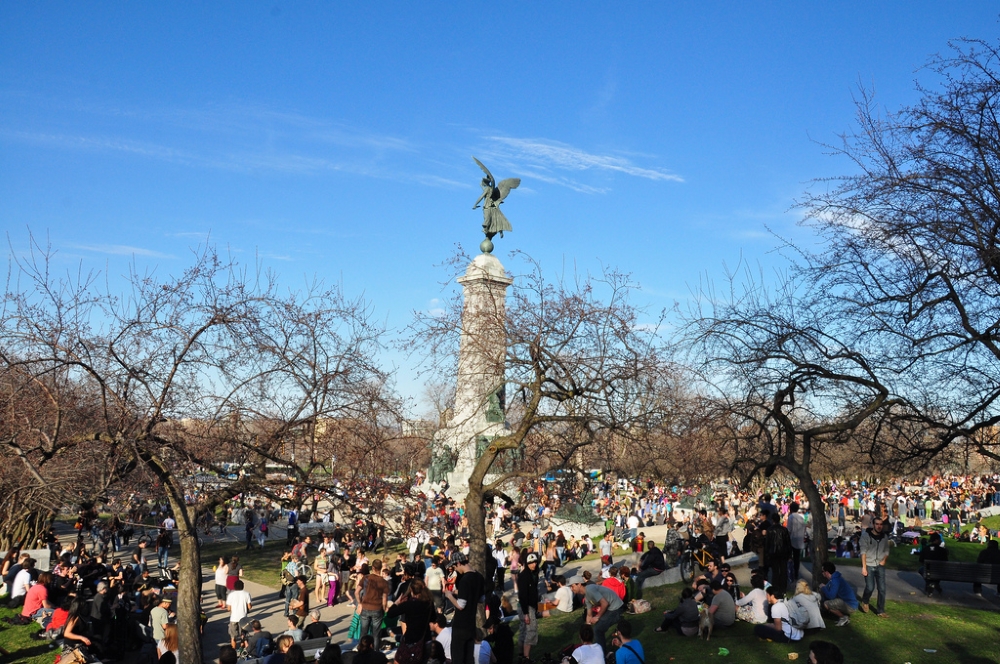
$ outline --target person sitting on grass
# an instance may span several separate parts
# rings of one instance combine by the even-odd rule
[[[695,591],[691,588],[684,588],[681,593],[680,604],[672,611],[664,612],[664,618],[660,626],[656,628],[655,632],[666,632],[672,625],[679,635],[692,637],[698,634],[699,613],[698,602],[694,599]]]
[[[562,653],[571,657],[573,662],[577,664],[604,664],[605,658],[603,650],[599,644],[594,643],[594,633],[593,626],[588,624],[583,624],[580,628],[579,632],[580,644],[576,646],[572,645],[563,650]]]
[[[842,627],[850,623],[850,615],[857,611],[859,602],[856,592],[843,577],[832,562],[828,561],[822,565],[822,574],[826,582],[820,586],[820,591],[823,598],[822,608],[829,612],[838,618],[836,625]]]
[[[771,622],[754,626],[754,634],[761,639],[782,643],[796,642],[802,639],[803,633],[801,629],[792,625],[790,621],[789,610],[785,603],[772,586],[767,589],[768,602],[771,607]]]
[[[717,579],[712,581],[710,594],[711,604],[708,610],[713,616],[714,629],[731,627],[735,623],[736,617],[736,606],[731,594],[726,589],[722,580]]]
[[[639,641],[632,639],[632,625],[627,619],[621,619],[617,625],[616,640],[621,644],[615,654],[615,660],[616,664],[645,664],[645,655],[643,647]]]
[[[766,608],[767,604],[767,594],[764,588],[765,584],[763,576],[759,574],[755,574],[750,577],[752,590],[737,601],[737,619],[753,624],[763,624],[767,622]]]
[[[800,580],[796,583],[794,595],[789,601],[795,603],[804,608],[809,617],[808,623],[799,626],[805,630],[820,629],[824,629],[826,626],[822,616],[819,595],[813,593],[808,582],[804,580]]]
[[[555,602],[554,609],[542,611],[542,617],[549,617],[553,611],[558,611],[562,613],[571,613],[574,609],[574,595],[571,588],[567,585],[567,581],[565,575],[558,575],[553,578],[557,585],[554,595],[550,600]]]

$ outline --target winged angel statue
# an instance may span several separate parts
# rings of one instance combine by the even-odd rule
[[[520,178],[509,178],[496,183],[494,178],[488,169],[478,159],[472,157],[486,175],[481,182],[483,192],[472,208],[477,210],[482,202],[484,215],[483,230],[487,239],[480,245],[485,254],[493,250],[492,238],[498,233],[503,238],[503,232],[512,230],[510,223],[499,207],[511,190],[517,188],[520,183]]]

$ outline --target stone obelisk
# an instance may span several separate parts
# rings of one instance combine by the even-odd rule
[[[448,475],[449,495],[460,500],[467,492],[467,480],[485,445],[495,437],[505,432],[504,401],[504,365],[506,356],[505,307],[506,289],[512,282],[495,256],[483,253],[477,256],[469,265],[464,276],[457,280],[463,287],[464,301],[454,411],[443,438],[455,457],[455,467]]]

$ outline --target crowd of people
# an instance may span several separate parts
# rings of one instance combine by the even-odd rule
[[[243,526],[247,548],[264,547],[271,524],[286,523],[286,546],[279,573],[288,629],[273,635],[252,620],[253,600],[245,589],[238,555],[220,558],[215,565],[216,607],[228,612],[230,642],[219,658],[263,656],[265,664],[302,662],[304,641],[329,638],[329,631],[317,608],[346,603],[355,615],[351,635],[358,650],[345,653],[332,646],[321,651],[319,661],[366,664],[385,662],[387,650],[402,664],[445,663],[510,664],[537,656],[538,621],[562,613],[582,613],[581,629],[561,653],[578,663],[604,661],[610,651],[620,664],[644,661],[642,646],[634,637],[625,612],[643,600],[643,583],[676,564],[685,546],[701,546],[713,560],[667,612],[657,632],[693,637],[709,622],[716,631],[742,621],[753,625],[756,636],[778,642],[799,641],[830,619],[845,627],[858,610],[885,617],[885,572],[890,540],[917,533],[933,522],[939,531],[915,549],[923,561],[947,558],[946,537],[986,542],[984,561],[1000,565],[995,536],[977,517],[982,509],[1000,505],[1000,476],[995,476],[928,477],[921,481],[827,481],[816,484],[823,505],[813,505],[797,486],[773,484],[765,490],[749,491],[726,483],[684,487],[645,482],[596,482],[585,494],[555,483],[525,484],[512,501],[490,504],[486,525],[490,538],[484,569],[470,568],[469,524],[463,505],[442,491],[414,492],[395,517],[394,530],[401,533],[402,552],[382,558],[388,523],[359,519],[339,525],[328,512],[304,514],[268,503],[230,506],[215,523],[223,533],[230,519]],[[75,542],[60,546],[53,530],[41,539],[50,552],[52,572],[38,572],[29,555],[8,551],[0,572],[23,620],[38,620],[44,636],[79,644],[110,660],[138,641],[154,641],[160,663],[177,661],[177,635],[172,606],[176,591],[169,561],[174,523],[167,509],[155,505],[144,513],[101,521],[92,510],[80,514]],[[799,580],[800,563],[812,556],[810,534],[816,509],[823,509],[834,535],[818,591]],[[606,531],[601,537],[561,529],[547,523],[566,503],[587,500]],[[725,561],[742,551],[755,551],[759,564],[743,589]],[[855,590],[836,568],[837,557],[861,557],[865,588]],[[601,570],[565,577],[559,568],[592,553],[600,554]],[[133,517],[154,523],[152,543],[134,542]],[[836,648],[814,640],[818,661],[836,661]],[[654,525],[668,525],[662,546],[643,532]],[[475,608],[484,603],[487,622],[477,629]],[[151,575],[145,560],[156,555],[158,575]],[[942,592],[939,584],[928,583],[927,592]],[[622,547],[632,555],[616,559]],[[306,570],[316,583],[309,588]]]

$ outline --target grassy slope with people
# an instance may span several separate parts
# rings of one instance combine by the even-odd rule
[[[800,643],[786,644],[759,641],[753,634],[753,626],[739,622],[732,628],[718,632],[708,641],[655,632],[665,610],[678,605],[681,585],[647,589],[644,594],[654,607],[650,613],[625,617],[633,624],[633,637],[643,643],[647,664],[663,664],[702,663],[708,657],[717,656],[719,648],[728,648],[732,662],[752,664],[787,660],[788,653],[798,653],[800,662],[808,659],[808,643],[815,639],[831,641],[839,646],[848,662],[924,662],[939,661],[996,662],[996,635],[1000,627],[1000,614],[993,611],[980,611],[949,606],[887,602],[887,619],[857,613],[848,627],[836,628],[830,620],[827,629],[810,632]],[[539,624],[540,642],[532,651],[532,658],[539,662],[545,653],[557,653],[559,649],[576,642],[582,614],[579,610],[572,614],[542,619]],[[925,649],[937,650],[935,654],[926,653]]]
[[[917,571],[920,566],[919,556],[910,552],[916,547],[910,545],[892,546],[887,565],[889,569],[908,571]],[[947,535],[944,539],[945,546],[949,553],[949,560],[959,562],[975,562],[979,553],[986,547],[982,544],[956,541]],[[995,530],[1000,528],[1000,516],[995,516],[982,520],[988,529]],[[860,566],[860,559],[849,559],[839,558],[835,560],[837,565],[854,566]],[[973,526],[969,525],[963,527],[963,531],[967,531]]]

